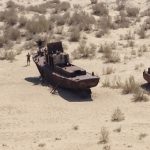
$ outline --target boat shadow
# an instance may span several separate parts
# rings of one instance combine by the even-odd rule
[[[71,102],[89,102],[93,101],[91,95],[83,96],[79,94],[81,93],[70,90],[61,88],[58,88],[57,91],[58,95],[62,97],[63,99],[68,101]]]
[[[141,88],[147,91],[148,92],[150,92],[150,83],[145,83],[141,85]]]
[[[54,93],[55,95],[59,95],[61,97],[65,100],[69,102],[88,102],[92,101],[91,95],[85,96],[87,97],[83,97],[78,93],[80,92],[76,92],[71,90],[61,88],[57,88],[57,89]],[[26,76],[25,81],[32,83],[34,85],[39,85],[46,86],[50,88],[50,93],[52,94],[51,92],[53,88],[53,86],[49,83],[41,81],[43,80],[39,77],[27,77]]]
[[[32,83],[34,85],[40,85],[45,86],[43,85],[47,86],[47,84],[46,84],[42,81],[41,77],[37,76],[39,77],[27,77],[24,79],[28,82]]]

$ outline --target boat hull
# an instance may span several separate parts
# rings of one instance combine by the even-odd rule
[[[150,73],[149,75],[148,71],[144,71],[143,73],[143,77],[149,84],[150,82]]]
[[[36,64],[39,71],[43,79],[49,82],[54,85],[64,88],[76,90],[82,90],[89,89],[93,87],[97,86],[97,85],[99,81],[99,77],[88,78],[89,79],[85,78],[84,80],[84,76],[83,74],[83,79],[81,80],[79,80],[75,78],[70,78],[62,76],[61,75],[56,73],[57,72],[50,71],[48,66],[44,66],[42,67],[37,64]]]

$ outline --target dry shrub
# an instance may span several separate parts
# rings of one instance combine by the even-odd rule
[[[115,122],[119,122],[125,119],[124,115],[121,111],[120,108],[116,108],[118,109],[115,109],[111,118],[111,121]]]
[[[67,11],[71,6],[69,2],[65,1],[61,2],[58,6],[59,11]]]
[[[2,11],[0,13],[0,20],[5,22],[9,25],[15,25],[17,23],[18,19],[17,13],[15,9],[8,9],[10,10]]]
[[[109,11],[107,7],[106,3],[101,2],[99,3],[98,3],[92,6],[94,7],[92,7],[93,13],[95,15],[100,15],[98,16],[108,15],[109,13]]]
[[[6,7],[9,8],[15,8],[16,6],[16,5],[13,1],[9,0],[6,4]]]
[[[98,143],[101,144],[105,144],[109,142],[109,132],[107,128],[106,127],[102,127],[101,130],[100,135],[100,139]]]
[[[102,87],[107,88],[107,87],[111,87],[111,83],[109,78],[107,76],[107,79],[106,77],[102,83]]]
[[[126,9],[128,17],[137,17],[139,13],[139,8],[135,7],[127,7]]]
[[[11,40],[15,41],[19,39],[20,37],[20,32],[17,28],[11,27],[7,28],[6,28],[4,32],[4,36],[6,40]]]
[[[107,66],[109,67],[103,68],[103,75],[107,75],[111,74],[115,72],[115,69],[111,66]]]
[[[92,44],[91,43],[88,47],[86,41],[82,40],[79,44],[78,48],[72,52],[72,55],[74,59],[87,58],[93,58],[95,56],[95,52],[96,50],[94,45]]]
[[[103,53],[103,57],[106,63],[115,63],[120,62],[120,57],[118,53],[117,52],[113,52],[111,51],[113,50],[109,49]]]
[[[28,20],[27,19],[25,16],[21,16],[19,19],[19,27],[25,27],[27,23]]]
[[[42,5],[38,5],[34,6],[29,6],[27,10],[30,11],[36,12],[41,14],[45,14],[46,13],[46,9],[43,7],[40,6]]]
[[[129,31],[125,34],[124,39],[125,40],[134,40],[135,38],[135,36],[133,32]]]
[[[98,31],[96,34],[96,37],[101,37],[105,34],[108,33],[110,28],[112,28],[112,20],[111,16],[107,15],[108,16],[104,16],[99,19],[97,23],[96,27]]]
[[[115,76],[111,82],[112,84],[111,83],[111,88],[116,89],[122,88],[123,84],[119,76]]]
[[[98,0],[90,0],[91,4],[97,4]]]
[[[131,76],[127,79],[126,80],[124,84],[123,83],[122,90],[123,94],[126,94],[135,93],[136,91],[139,87],[139,85],[135,80],[133,76]]]
[[[125,9],[126,3],[127,0],[116,0],[117,10],[120,11]]]
[[[14,52],[12,51],[5,51],[4,59],[9,60],[12,62],[14,59],[15,61],[15,56],[16,56]]]
[[[110,43],[108,43],[100,44],[98,52],[103,53],[106,51],[109,51],[111,49],[112,50],[116,49],[116,43],[114,42]]]
[[[74,12],[70,18],[68,23],[70,24],[68,25],[77,26],[78,25],[80,30],[82,30],[86,31],[91,29],[93,24],[95,23],[95,18],[91,15],[90,15],[84,11],[80,11],[78,12]]]
[[[105,145],[103,148],[103,150],[111,150],[111,149],[110,145]]]
[[[33,41],[27,41],[29,42],[25,42],[23,46],[23,49],[28,50],[30,50],[34,48],[35,46]]]
[[[145,91],[139,88],[134,92],[133,98],[133,102],[145,102],[149,101],[149,97],[143,92]]]
[[[141,140],[149,135],[145,133],[141,133],[139,136],[139,140]]]
[[[50,24],[49,21],[44,17],[46,16],[38,16],[37,18],[29,20],[28,22],[27,20],[26,28],[28,31],[34,34],[38,33],[47,32],[49,29]]]
[[[80,31],[78,27],[77,25],[77,27],[73,27],[69,30],[71,30],[70,34],[69,41],[74,42],[78,42],[80,39]]]
[[[140,26],[140,27],[137,33],[138,33],[138,34],[141,40],[142,39],[146,38],[146,28],[143,24],[143,26]]]
[[[122,10],[122,11],[119,12],[119,15],[116,16],[114,20],[115,20],[114,23],[115,28],[128,28],[130,24],[130,19],[127,18],[127,16],[126,12]]]

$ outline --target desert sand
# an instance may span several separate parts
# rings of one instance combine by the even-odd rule
[[[94,71],[100,78],[100,82],[97,87],[92,88],[92,98],[86,100],[66,90],[59,90],[54,94],[50,93],[52,87],[42,85],[39,78],[40,75],[33,61],[32,60],[30,66],[26,66],[26,55],[28,51],[24,50],[21,54],[16,56],[13,62],[6,60],[0,60],[0,150],[102,150],[150,150],[149,141],[150,143],[150,102],[136,102],[138,103],[132,102],[133,94],[123,95],[121,89],[103,88],[101,83],[108,77],[113,80],[113,76],[120,76],[122,81],[123,81],[131,75],[134,75],[136,81],[140,82],[141,85],[146,83],[142,76],[143,70],[148,68],[150,65],[150,48],[149,37],[142,39],[135,39],[135,50],[137,50],[140,45],[146,44],[148,49],[141,57],[136,56],[132,56],[128,59],[124,61],[123,59],[125,55],[129,55],[131,51],[127,51],[126,48],[121,48],[121,63],[103,63],[99,53],[97,53],[96,57],[91,59],[82,59],[72,60],[73,63],[85,69],[89,72]],[[112,30],[111,33],[101,38],[96,38],[92,33],[87,36],[87,43],[91,42],[95,44],[108,42],[119,41],[120,32],[122,35],[136,26],[132,26],[129,28]],[[113,112],[116,108],[120,108],[120,109],[124,115],[124,120],[119,122],[112,122],[111,120]],[[109,141],[105,144],[99,143],[101,134],[101,127],[106,127],[109,132]],[[18,0],[17,3],[23,5],[31,5],[40,4],[45,2],[41,0],[31,1]],[[70,4],[79,4],[83,6],[83,8],[87,9],[89,2],[88,0],[70,0]],[[133,0],[132,5],[138,6],[141,9],[147,9],[147,1]],[[71,51],[77,48],[77,43],[70,44],[67,40],[62,41],[67,45],[67,53],[71,54]],[[103,75],[103,69],[110,66],[115,69],[114,73],[107,75]],[[6,2],[5,0],[0,0],[1,6],[4,9]],[[115,2],[107,0],[108,4],[113,7]],[[139,69],[135,69],[135,65],[143,64]],[[122,131],[116,132],[116,131],[119,127]],[[121,47],[117,47],[117,51],[119,51]]]

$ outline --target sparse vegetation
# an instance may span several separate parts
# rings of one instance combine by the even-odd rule
[[[87,58],[91,58],[95,56],[95,45],[91,44],[88,46],[87,45],[86,41],[82,40],[79,44],[78,48],[72,52],[72,55],[74,59]]]
[[[106,127],[102,127],[101,130],[100,135],[100,139],[98,143],[101,144],[105,144],[109,142],[109,132]]]
[[[115,69],[111,66],[107,66],[109,67],[103,68],[103,75],[106,75],[111,74],[115,72]]]
[[[109,11],[107,7],[106,3],[101,2],[99,3],[98,3],[94,5],[93,4],[92,10],[93,8],[93,14],[96,15],[100,15],[101,16],[110,14],[109,13]]]
[[[139,136],[139,140],[141,140],[146,137],[149,136],[145,133],[141,133]]]
[[[125,119],[124,115],[121,111],[120,108],[119,108],[115,109],[115,110],[111,118],[111,121],[115,122],[119,122]]]
[[[135,91],[133,97],[133,101],[136,102],[145,102],[149,101],[149,99],[147,95],[146,95],[142,89],[138,88],[139,89]]]
[[[138,91],[139,85],[135,80],[133,76],[131,76],[127,79],[126,79],[125,83],[124,83],[122,88],[123,88],[122,92],[125,94],[134,93],[136,92],[137,89]]]

